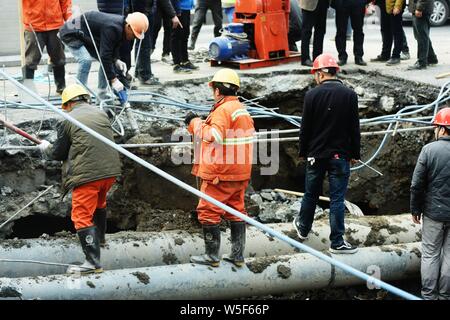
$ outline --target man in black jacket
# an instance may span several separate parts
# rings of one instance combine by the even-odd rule
[[[450,300],[450,174],[450,108],[448,107],[439,111],[434,120],[436,141],[424,146],[419,156],[414,172],[411,185],[411,212],[413,216],[413,221],[418,224],[423,216],[421,263],[422,291],[423,298],[429,300]]]
[[[300,159],[307,159],[305,182],[305,194],[302,200],[300,212],[293,222],[295,228],[301,241],[306,240],[313,224],[316,205],[321,192],[324,177],[328,171],[330,190],[330,225],[331,231],[330,238],[331,242],[330,253],[355,253],[358,249],[343,239],[345,230],[344,219],[344,201],[350,174],[350,163],[355,163],[360,157],[360,130],[358,110],[358,99],[355,92],[343,85],[341,81],[336,78],[336,73],[340,70],[336,61],[330,54],[325,53],[318,56],[314,62],[312,72],[318,87],[307,92],[304,103],[300,136]]]
[[[130,41],[136,38],[142,39],[149,26],[149,22],[147,18],[144,14],[138,12],[130,14],[126,17],[94,11],[89,11],[79,16],[75,17],[66,22],[61,28],[59,33],[62,41],[69,49],[79,64],[77,77],[83,84],[87,84],[92,58],[100,60],[101,64],[99,71],[99,80],[98,87],[103,93],[107,86],[107,79],[110,83],[112,88],[118,93],[124,92],[125,88],[121,81],[117,77],[116,69],[125,75],[127,71],[127,67],[125,63],[119,59],[119,50],[123,41]],[[118,97],[125,99],[123,93]]]

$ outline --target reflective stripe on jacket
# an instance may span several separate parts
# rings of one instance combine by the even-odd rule
[[[250,179],[251,173],[253,151],[254,133],[254,125],[253,120],[245,108],[239,101],[237,97],[232,96],[228,96],[215,104],[205,123],[199,118],[192,119],[188,129],[190,133],[194,135],[194,146],[195,146],[193,174],[204,180],[213,181],[242,181]]]
[[[35,32],[44,32],[58,29],[72,16],[72,0],[22,0],[23,23],[26,30],[31,31],[33,27]],[[32,27],[30,27],[30,23]]]

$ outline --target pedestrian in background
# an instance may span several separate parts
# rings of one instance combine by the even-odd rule
[[[423,147],[416,164],[411,184],[411,212],[414,223],[419,224],[423,220],[422,231],[421,270],[422,288],[422,297],[427,300],[450,300],[450,294],[450,176],[450,107],[441,110],[436,114],[434,122],[435,129],[434,133],[436,141],[430,143]]]
[[[323,42],[326,31],[326,23],[328,8],[331,0],[300,0],[300,6],[302,10],[301,42],[301,49],[302,65],[309,66],[313,65],[310,54],[310,49],[309,47],[312,34],[313,27],[314,29],[313,53],[312,58],[313,60],[323,52]]]
[[[428,65],[437,64],[438,60],[433,48],[430,36],[430,16],[433,11],[433,0],[409,0],[409,9],[413,16],[413,26],[414,36],[417,42],[418,47],[417,52],[417,59],[416,63],[408,68],[408,70],[417,70],[426,69]]]
[[[214,36],[216,37],[220,36],[220,31],[222,28],[223,19],[222,6],[221,0],[197,0],[193,21],[192,31],[190,41],[189,50],[194,50],[196,42],[202,26],[206,21],[206,14],[208,10],[211,10],[213,20],[214,24]]]
[[[42,57],[41,51],[46,48],[51,62],[57,94],[61,94],[65,87],[65,58],[64,47],[60,39],[57,35],[61,26],[72,16],[72,0],[22,0],[22,11],[24,28],[25,52],[25,65],[23,68],[23,73],[24,79],[34,80],[34,74]]]
[[[228,23],[232,23],[233,21],[234,14],[235,10],[235,6],[236,0],[221,0],[222,2],[222,8],[227,18]]]

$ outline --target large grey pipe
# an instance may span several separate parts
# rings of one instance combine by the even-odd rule
[[[57,275],[48,277],[0,278],[0,297],[7,298],[56,300],[89,299],[223,299],[251,296],[262,296],[270,294],[279,294],[305,290],[363,284],[363,280],[352,276],[309,254],[297,254],[289,256],[265,257],[249,259],[246,266],[239,269],[228,263],[222,261],[219,268],[191,264],[187,264],[107,271],[100,275],[78,276]],[[333,255],[334,258],[363,272],[367,272],[386,281],[403,279],[418,276],[420,267],[420,243],[412,243],[380,247],[361,248],[355,255]]]
[[[104,269],[111,270],[126,268],[136,268],[172,264],[188,263],[191,255],[196,255],[204,253],[204,243],[200,234],[192,234],[185,231],[169,231],[165,232],[124,232],[108,235],[107,240],[108,245],[101,252],[101,259]],[[82,262],[84,257],[76,237],[70,238],[14,240],[7,240],[0,243],[0,277],[13,277],[40,276],[65,273],[66,267],[60,266],[14,262],[1,262],[1,259],[22,260],[36,260],[48,262],[69,264],[77,262]],[[420,226],[412,223],[410,214],[394,216],[346,218],[347,237],[350,242],[362,246],[368,246],[414,242],[420,240]],[[254,227],[248,227],[245,257],[255,257],[293,254],[299,252],[295,248],[281,240],[267,236]],[[317,250],[327,250],[329,246],[328,236],[330,232],[328,220],[317,220],[314,225],[313,231],[305,243]],[[297,240],[297,234],[290,223],[269,224],[268,226]],[[230,250],[230,237],[229,230],[222,236],[221,254]]]

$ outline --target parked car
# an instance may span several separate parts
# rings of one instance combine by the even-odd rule
[[[434,9],[432,14],[430,17],[430,24],[433,26],[441,26],[445,24],[450,17],[450,0],[434,0]],[[407,6],[403,15],[403,20],[406,21],[411,21],[412,19],[412,15],[409,11],[408,6]],[[408,0],[407,3],[410,1],[412,0]]]

